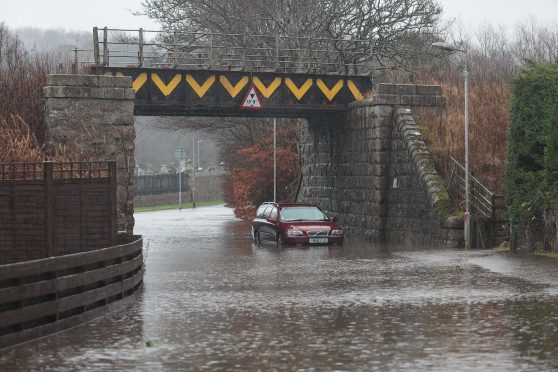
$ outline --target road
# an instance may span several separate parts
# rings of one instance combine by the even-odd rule
[[[131,303],[108,315],[76,328],[0,352],[0,370],[96,371],[127,370],[149,371],[164,370],[363,370],[371,371],[408,370],[448,371],[452,370],[529,371],[558,370],[558,263],[544,259],[519,257],[491,251],[389,251],[350,242],[341,247],[320,247],[279,249],[273,245],[258,247],[251,242],[248,223],[234,219],[230,209],[219,206],[177,211],[150,212],[136,215],[136,232],[144,235],[146,255],[145,286]]]

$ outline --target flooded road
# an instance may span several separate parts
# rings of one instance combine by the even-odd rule
[[[104,317],[65,332],[0,352],[0,370],[68,370],[134,370],[145,371],[168,370],[415,370],[446,371],[450,370],[535,371],[558,369],[558,263],[536,258],[520,258],[500,253],[483,251],[409,251],[387,252],[368,246],[347,244],[343,247],[323,247],[279,249],[272,245],[258,247],[252,244],[247,223],[234,219],[231,210],[221,207],[208,207],[195,210],[155,212],[136,215],[136,232],[144,235],[146,255],[145,285],[132,303]]]

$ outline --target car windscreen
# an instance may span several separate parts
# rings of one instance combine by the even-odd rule
[[[281,209],[280,214],[280,219],[285,222],[292,221],[321,221],[328,220],[327,216],[316,207],[286,207]]]

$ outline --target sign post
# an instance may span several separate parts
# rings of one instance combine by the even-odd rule
[[[242,101],[240,109],[247,110],[259,111],[263,110],[263,102],[254,84],[251,84],[246,95]],[[273,118],[273,186],[273,201],[276,202],[276,190],[277,186],[276,181],[276,169],[277,167],[276,162],[276,118]]]
[[[181,204],[182,184],[182,175],[181,177],[182,169],[182,161],[185,157],[186,152],[184,148],[180,148],[175,151],[175,157],[178,161],[178,178],[179,182],[178,199],[178,207],[180,211],[181,209]]]

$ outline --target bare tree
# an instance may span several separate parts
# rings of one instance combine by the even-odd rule
[[[345,64],[359,65],[364,59],[381,68],[397,66],[411,67],[418,52],[425,43],[430,42],[439,22],[442,9],[437,0],[175,0],[146,0],[142,3],[146,14],[159,21],[166,31],[217,33],[221,35],[220,42],[238,46],[241,42],[273,43],[262,38],[239,40],[239,35],[278,35],[285,38],[280,41],[286,49],[291,49],[291,53],[304,49],[302,43],[309,38],[316,40],[327,38],[336,39],[335,43],[324,43],[323,48],[333,48]],[[370,44],[371,40],[375,46],[371,51]],[[424,43],[423,36],[427,39]]]

